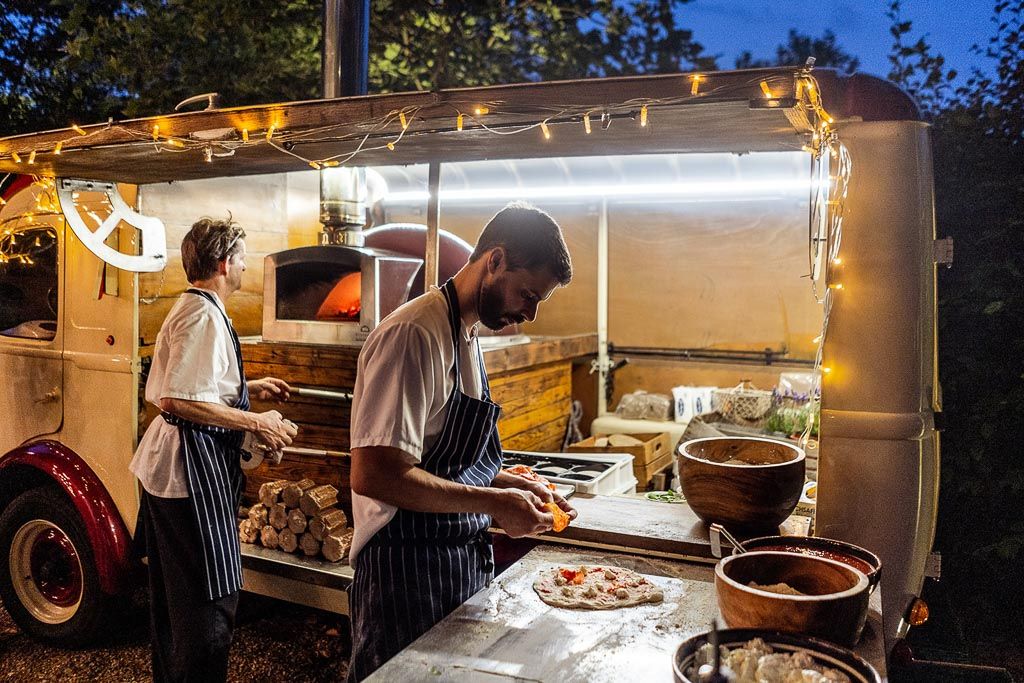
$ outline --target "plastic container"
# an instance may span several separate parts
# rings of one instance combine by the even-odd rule
[[[582,454],[528,452],[523,451],[503,451],[503,467],[521,464],[529,466],[539,475],[544,477],[553,483],[572,485],[577,493],[604,495],[622,494],[635,492],[637,483],[632,470],[633,456],[626,453]]]

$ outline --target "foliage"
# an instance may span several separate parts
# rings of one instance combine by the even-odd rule
[[[814,38],[790,29],[787,44],[777,46],[775,60],[755,59],[750,51],[743,51],[734,63],[738,69],[774,66],[803,66],[809,57],[815,57],[815,67],[831,67],[842,73],[852,74],[859,68],[859,59],[845,51],[838,43],[835,34],[830,30],[826,30],[820,38]]]
[[[912,22],[902,17],[900,0],[891,0],[886,16],[892,21],[890,32],[894,40],[889,57],[891,68],[888,78],[901,87],[916,100],[923,114],[930,117],[953,104],[954,88],[953,82],[957,75],[956,70],[946,69],[944,57],[935,53],[923,35],[913,42],[907,41],[912,29]]]
[[[104,119],[116,97],[112,86],[97,75],[95,55],[84,45],[97,29],[97,21],[113,12],[120,3],[114,0],[5,0],[0,18],[0,135],[65,126],[71,121],[92,121]]]
[[[4,134],[66,125],[71,121],[91,121],[169,113],[177,102],[199,93],[219,91],[222,106],[317,98],[321,92],[322,0],[120,0],[49,0],[42,2],[13,0],[0,25],[5,37],[0,54],[0,129]],[[715,66],[689,31],[676,26],[675,15],[689,0],[499,0],[424,1],[372,0],[369,74],[372,93],[514,82],[671,71]]]

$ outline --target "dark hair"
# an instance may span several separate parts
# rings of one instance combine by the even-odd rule
[[[470,258],[470,262],[474,262],[492,249],[499,246],[504,248],[508,261],[508,268],[512,270],[523,268],[534,271],[544,268],[563,286],[568,284],[572,277],[571,259],[560,228],[553,218],[545,212],[525,202],[518,201],[510,203],[491,218],[484,228]]]
[[[245,237],[245,232],[237,223],[233,222],[229,213],[228,220],[216,220],[206,217],[195,222],[183,239],[181,245],[181,259],[189,283],[208,279],[217,273],[219,262],[239,251],[239,240]]]

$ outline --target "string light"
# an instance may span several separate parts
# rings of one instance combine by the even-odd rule
[[[322,163],[323,166],[329,168],[338,167],[340,164],[340,162],[336,160],[327,160]]]
[[[152,137],[154,141],[154,142],[158,141],[160,128],[158,124],[154,124],[152,132]]]
[[[591,125],[590,116],[589,112],[584,114],[583,119],[585,133],[588,135],[591,134]]]
[[[699,89],[700,83],[704,77],[698,74],[694,74],[691,78],[692,82],[691,87],[691,95],[695,96],[699,94]]]
[[[481,116],[489,113],[489,109],[485,106],[481,105],[477,105],[474,111],[474,115]]]
[[[834,283],[829,285],[829,288],[835,290],[843,290],[844,288],[843,284],[841,283]]]
[[[464,116],[462,113],[458,113],[456,121],[456,127],[458,131],[463,131],[463,120]]]
[[[266,133],[266,141],[271,142],[274,133],[277,127],[273,124],[271,124]]]
[[[640,113],[640,127],[647,127],[648,106],[645,104],[641,106]]]
[[[213,159],[213,152],[212,147],[208,146],[204,150],[204,160],[208,163],[212,163]]]
[[[58,141],[55,146],[53,152],[54,155],[60,155],[61,153],[63,143],[62,141]]]
[[[760,83],[760,87],[766,98],[771,99],[775,98],[767,82],[763,80]]]
[[[309,160],[309,165],[313,168],[317,170],[321,170],[321,164],[315,160],[311,160],[310,162]]]
[[[395,146],[393,142],[389,142],[385,145],[389,151],[393,151],[395,150]]]
[[[550,140],[551,134],[546,122],[542,121],[540,125],[543,135],[546,140]]]
[[[841,265],[843,261],[840,257],[836,257],[832,259],[833,264],[837,265]]]
[[[84,136],[87,135],[86,131],[77,124],[73,123],[72,122],[71,128],[80,135]]]
[[[173,147],[180,148],[185,148],[185,143],[177,138],[167,138],[166,143]]]
[[[23,162],[19,154],[15,151],[11,151],[11,156],[14,161],[14,162],[19,164]]]
[[[249,132],[247,128],[242,128],[241,131],[241,137],[243,142],[245,143],[249,142]]]
[[[401,126],[403,130],[407,129],[409,123],[406,116],[405,112],[399,112],[399,117]]]
[[[32,150],[29,155],[28,160],[28,164],[33,165],[31,164],[35,164],[36,152],[36,150]]]

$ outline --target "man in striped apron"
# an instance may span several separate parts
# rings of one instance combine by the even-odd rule
[[[492,402],[476,332],[477,322],[493,330],[535,319],[539,303],[571,280],[571,261],[559,227],[546,212],[515,202],[496,214],[484,229],[469,262],[450,281],[397,309],[371,333],[360,354],[352,411],[352,484],[355,533],[350,557],[356,574],[350,595],[353,642],[349,681],[362,680],[488,583],[493,576],[493,553],[487,530],[493,520],[512,537],[550,530],[553,520],[543,503],[554,501],[572,516],[576,513],[566,501],[535,482],[501,471],[501,447],[497,430],[500,407]]]
[[[154,420],[145,433],[130,466],[143,486],[135,543],[148,559],[154,680],[161,681],[226,680],[227,660],[241,582],[241,558],[235,518],[243,483],[240,461],[242,439],[248,430],[269,448],[278,449],[290,443],[296,429],[276,411],[250,412],[250,391],[260,399],[288,399],[289,386],[279,378],[245,381],[239,341],[223,306],[227,298],[240,287],[245,265],[244,231],[233,222],[203,219],[194,224],[181,243],[182,263],[191,286],[178,300],[165,319],[158,335],[146,387],[146,399],[161,409],[162,417]]]

